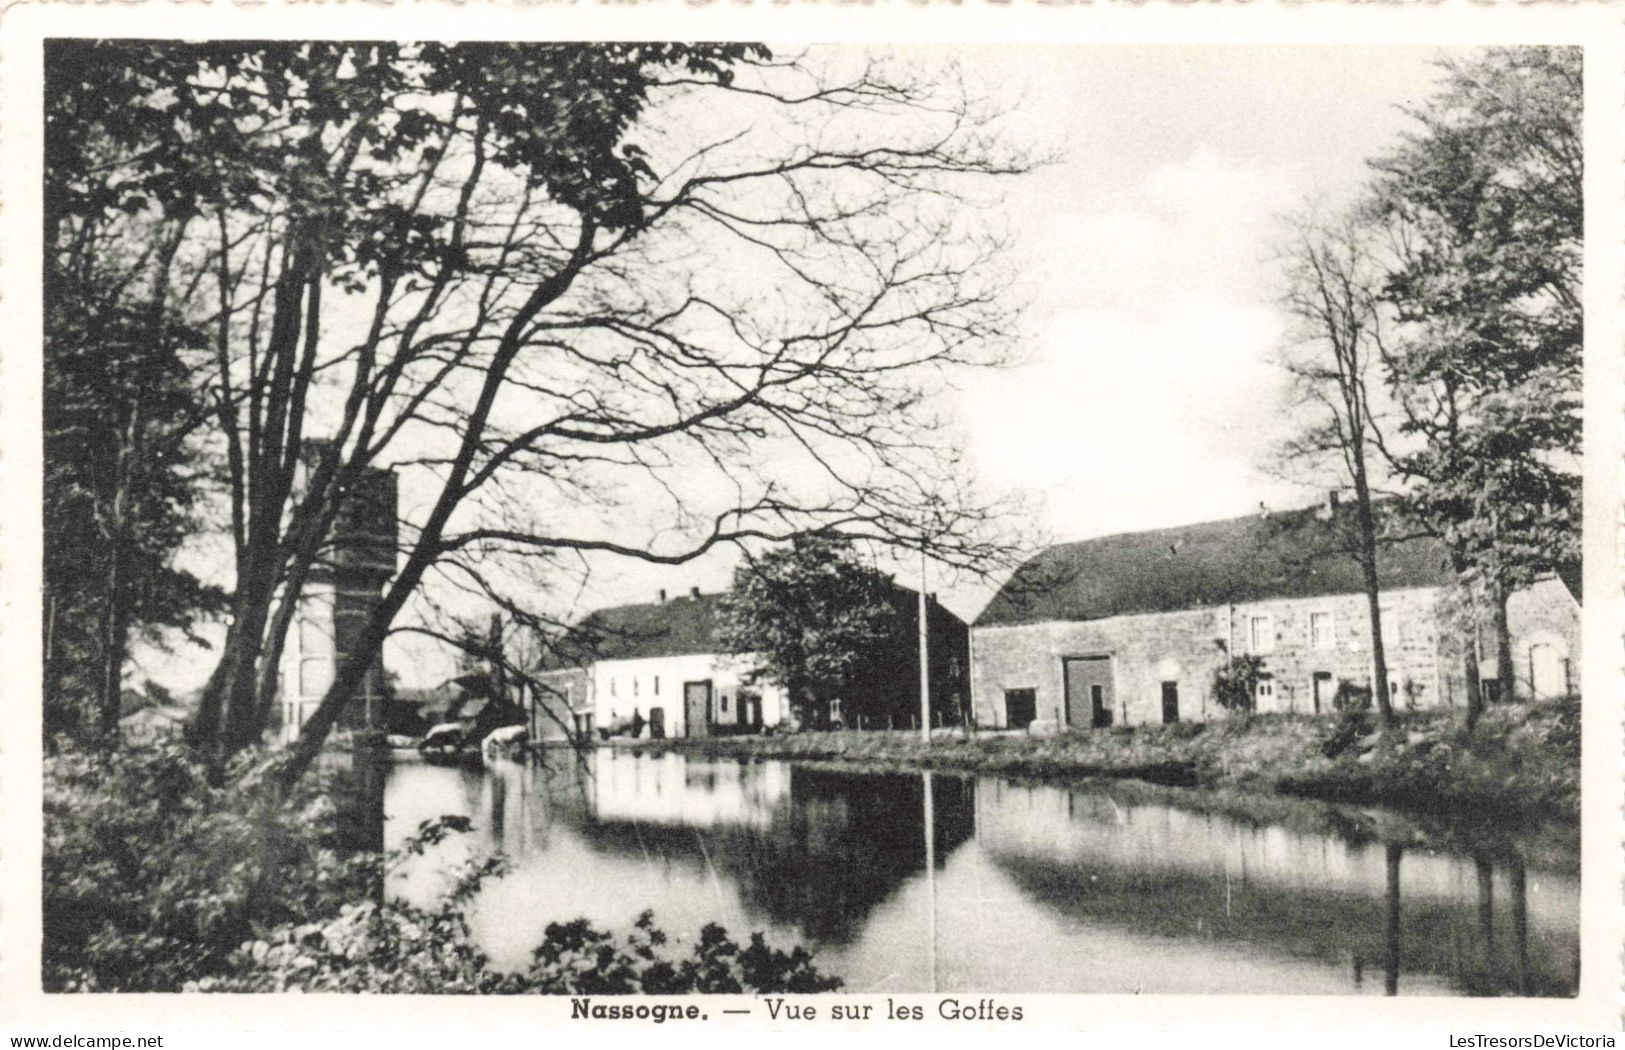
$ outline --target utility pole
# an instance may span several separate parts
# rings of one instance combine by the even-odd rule
[[[929,656],[926,546],[922,535],[920,551],[920,574],[918,604],[919,633],[918,638],[921,717],[921,737],[923,742],[929,744],[931,737],[931,718],[929,688]]]

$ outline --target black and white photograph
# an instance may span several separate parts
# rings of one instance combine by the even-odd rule
[[[1568,1000],[1620,978],[1590,970],[1581,894],[1607,841],[1582,843],[1582,720],[1618,723],[1618,692],[1588,695],[1588,601],[1618,601],[1586,589],[1588,357],[1587,238],[1594,226],[1586,146],[1593,51],[1575,42],[963,42],[957,43],[403,38],[409,19],[367,38],[98,35],[94,22],[39,40],[37,386],[39,459],[39,587],[6,592],[40,677],[6,737],[40,747],[39,957],[24,981],[56,1003],[108,993],[316,993],[555,996],[550,1019],[643,1018],[703,1001],[712,1020],[875,1022],[916,1001],[930,1020],[1018,1024],[1104,996]]]

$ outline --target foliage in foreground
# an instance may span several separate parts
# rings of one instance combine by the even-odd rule
[[[66,748],[47,759],[45,775],[44,925],[43,984],[48,991],[308,991],[542,993],[816,992],[840,987],[839,980],[819,973],[806,949],[775,950],[757,933],[742,947],[715,925],[706,926],[688,954],[677,953],[647,911],[625,937],[597,930],[583,920],[550,925],[525,971],[497,971],[470,938],[468,911],[481,884],[505,870],[500,856],[469,862],[440,902],[426,909],[384,897],[387,872],[471,824],[460,816],[425,823],[403,847],[386,857],[343,849],[343,829],[332,799],[341,775],[330,771],[306,778],[291,806],[279,805],[270,786],[282,756],[249,751],[233,763],[224,787],[211,786],[204,769],[180,743],[168,740],[107,755]]]
[[[233,951],[259,926],[337,910],[341,902],[366,896],[378,876],[364,862],[341,851],[333,797],[336,773],[315,773],[284,806],[274,803],[266,789],[278,760],[263,753],[246,753],[231,764],[222,786],[212,786],[204,769],[177,740],[103,753],[64,745],[45,764],[43,877],[44,983],[48,991],[154,991],[178,989],[187,981],[221,971]],[[265,877],[262,861],[275,861],[275,875]]]

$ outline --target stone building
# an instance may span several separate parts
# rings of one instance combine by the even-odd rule
[[[1094,539],[1051,547],[1024,564],[977,618],[972,631],[972,692],[980,724],[1020,728],[1035,720],[1052,720],[1062,727],[1097,727],[1207,719],[1222,714],[1213,698],[1214,674],[1234,656],[1255,655],[1264,661],[1255,699],[1257,711],[1329,712],[1341,683],[1370,688],[1373,672],[1371,630],[1361,571],[1342,537],[1347,524],[1329,511],[1302,510]],[[1399,709],[1463,704],[1466,698],[1466,656],[1441,602],[1452,582],[1443,545],[1426,537],[1382,543],[1379,553],[1379,602],[1391,695]],[[1569,693],[1579,650],[1579,607],[1566,584],[1552,576],[1515,595],[1508,605],[1519,697],[1549,697]],[[1494,676],[1493,650],[1484,644],[1480,670],[1486,681]]]
[[[280,736],[291,741],[326,693],[338,669],[382,597],[383,589],[395,572],[397,548],[397,492],[395,475],[387,469],[368,469],[344,497],[321,557],[302,587],[299,609],[285,644],[280,673],[281,691]],[[349,708],[340,716],[339,725],[353,728],[383,728],[386,690],[381,658],[371,666]],[[307,468],[317,450],[313,443],[306,460]]]

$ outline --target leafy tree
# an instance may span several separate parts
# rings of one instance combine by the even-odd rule
[[[198,488],[208,466],[196,439],[201,420],[184,353],[199,337],[167,307],[161,294],[128,287],[140,264],[100,256],[95,238],[87,238],[51,260],[48,336],[44,350],[44,665],[45,733],[97,734],[110,743],[116,741],[129,647],[133,636],[160,643],[165,628],[190,632],[197,620],[220,608],[221,594],[175,564],[182,543],[200,530]]]
[[[876,687],[897,680],[898,654],[914,651],[916,623],[899,612],[898,587],[883,573],[861,562],[850,540],[830,534],[807,535],[740,566],[719,608],[719,641],[728,651],[755,654],[761,659],[760,677],[784,688],[802,724],[827,725],[832,701],[839,699],[848,720],[872,705]]]
[[[754,45],[475,45],[266,42],[203,44],[53,41],[48,163],[61,171],[47,209],[47,236],[64,245],[94,220],[137,238],[159,228],[180,241],[162,274],[188,316],[208,322],[212,353],[196,362],[209,381],[236,554],[230,628],[193,731],[218,760],[259,737],[275,696],[277,659],[307,578],[330,556],[333,517],[369,469],[394,469],[406,494],[397,569],[302,734],[288,779],[307,769],[404,609],[428,585],[514,591],[511,564],[559,565],[589,553],[677,564],[720,545],[835,526],[886,542],[905,532],[926,491],[955,492],[954,450],[918,406],[934,368],[997,361],[1009,332],[998,243],[971,206],[976,179],[1022,172],[1028,162],[1001,146],[988,113],[942,78],[813,56],[783,60]],[[961,500],[932,553],[955,564],[978,564],[997,546],[971,534],[992,512]]]
[[[1487,606],[1494,629],[1497,676],[1509,692],[1515,683],[1505,605],[1509,594],[1539,574],[1579,563],[1582,303],[1583,165],[1580,130],[1582,85],[1580,49],[1555,47],[1493,48],[1476,60],[1445,62],[1443,89],[1411,113],[1422,127],[1378,162],[1371,213],[1387,234],[1392,253],[1382,293],[1400,323],[1384,359],[1389,384],[1403,415],[1400,429],[1418,444],[1393,458],[1405,481],[1408,512],[1447,542],[1472,606]],[[1470,684],[1470,719],[1476,720],[1479,691]]]

